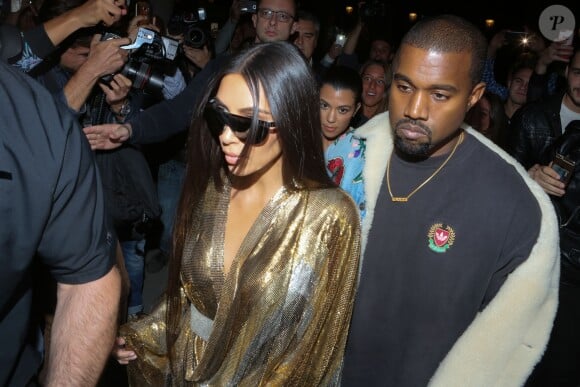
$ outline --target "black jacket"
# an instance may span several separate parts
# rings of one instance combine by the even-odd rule
[[[551,197],[559,219],[560,225],[560,242],[562,269],[562,276],[560,280],[576,286],[580,286],[580,120],[576,120],[569,123],[563,135],[558,138],[555,142],[552,151],[553,155],[557,153],[564,156],[575,163],[574,171],[566,188],[566,193],[561,197]]]
[[[512,118],[510,131],[511,137],[508,142],[508,149],[512,156],[522,164],[526,170],[536,164],[547,165],[551,160],[551,155],[550,148],[556,138],[562,134],[562,130],[560,116],[561,105],[563,96],[561,94],[542,101],[531,103],[524,106],[517,111]]]
[[[210,81],[225,65],[231,57],[229,54],[223,54],[218,56],[209,62],[200,73],[195,76],[188,84],[184,90],[174,98],[170,100],[165,100],[141,112],[133,118],[128,121],[132,127],[132,135],[130,142],[134,144],[147,144],[160,142],[188,129],[199,98],[207,88]]]

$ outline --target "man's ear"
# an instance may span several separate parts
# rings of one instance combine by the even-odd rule
[[[480,99],[483,95],[485,91],[486,87],[486,85],[484,82],[480,82],[474,86],[468,99],[467,109],[468,107],[468,109],[475,105]]]
[[[290,35],[294,34],[296,32],[297,26],[297,25],[296,21],[293,21],[290,32]]]
[[[252,16],[251,16],[254,28],[256,28],[257,20],[257,14],[255,13],[253,13]]]

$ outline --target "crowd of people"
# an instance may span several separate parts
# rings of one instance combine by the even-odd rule
[[[12,5],[0,28],[0,100],[5,108],[0,115],[0,215],[0,253],[6,268],[0,276],[4,293],[0,301],[0,385],[96,385],[109,358],[126,367],[127,383],[133,386],[260,385],[335,386],[576,386],[580,384],[580,175],[580,37],[553,43],[528,29],[529,45],[514,47],[507,29],[487,38],[481,29],[459,16],[444,14],[418,20],[397,43],[381,33],[370,35],[367,20],[361,18],[344,38],[322,47],[320,18],[293,0],[257,0],[255,7],[234,0],[221,30],[211,32],[203,11],[176,1],[171,17],[156,13],[155,4],[117,0],[46,0]],[[155,308],[147,309],[142,298],[145,276],[167,264],[167,287]],[[359,50],[361,39],[368,39],[369,52]],[[510,49],[509,62],[499,60]]]

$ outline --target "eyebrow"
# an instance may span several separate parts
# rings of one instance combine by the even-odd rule
[[[248,114],[252,115],[255,109],[255,107],[247,107],[239,109],[239,111],[245,114]],[[230,111],[229,107],[220,100],[220,99],[216,97],[214,98],[218,101],[219,105],[225,108],[229,111]],[[258,109],[258,112],[267,115],[271,115],[271,112],[263,109]]]
[[[366,73],[366,72],[362,74],[361,77],[365,77],[366,76],[370,77],[374,79],[386,79],[386,75],[378,76],[374,76],[374,75],[370,73]]]
[[[240,113],[241,112],[248,114],[253,114],[255,107],[248,107],[240,109]],[[263,109],[258,109],[258,112],[267,115],[271,115],[271,112]]]
[[[430,91],[431,90],[443,90],[451,92],[457,92],[458,90],[456,87],[448,84],[434,84],[429,86]],[[408,77],[404,75],[396,72],[393,78],[396,81],[403,81],[409,83],[410,85],[415,86],[413,82]]]
[[[342,104],[337,106],[339,108],[343,107],[347,107],[351,108],[354,106],[352,105],[346,104]],[[323,98],[321,97],[320,97],[320,101],[321,101],[329,105],[331,104]]]

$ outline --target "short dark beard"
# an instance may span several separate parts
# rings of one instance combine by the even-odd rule
[[[408,118],[403,118],[396,123],[393,128],[394,141],[394,145],[398,152],[413,158],[421,158],[428,157],[432,150],[432,132],[430,128],[422,123]],[[410,124],[422,128],[427,134],[428,141],[425,143],[414,145],[411,144],[397,134],[397,128],[404,124]]]
[[[394,146],[398,152],[412,157],[423,158],[429,156],[430,152],[430,146],[431,146],[430,142],[416,145],[412,145],[407,142],[402,138],[396,134],[395,135]]]

